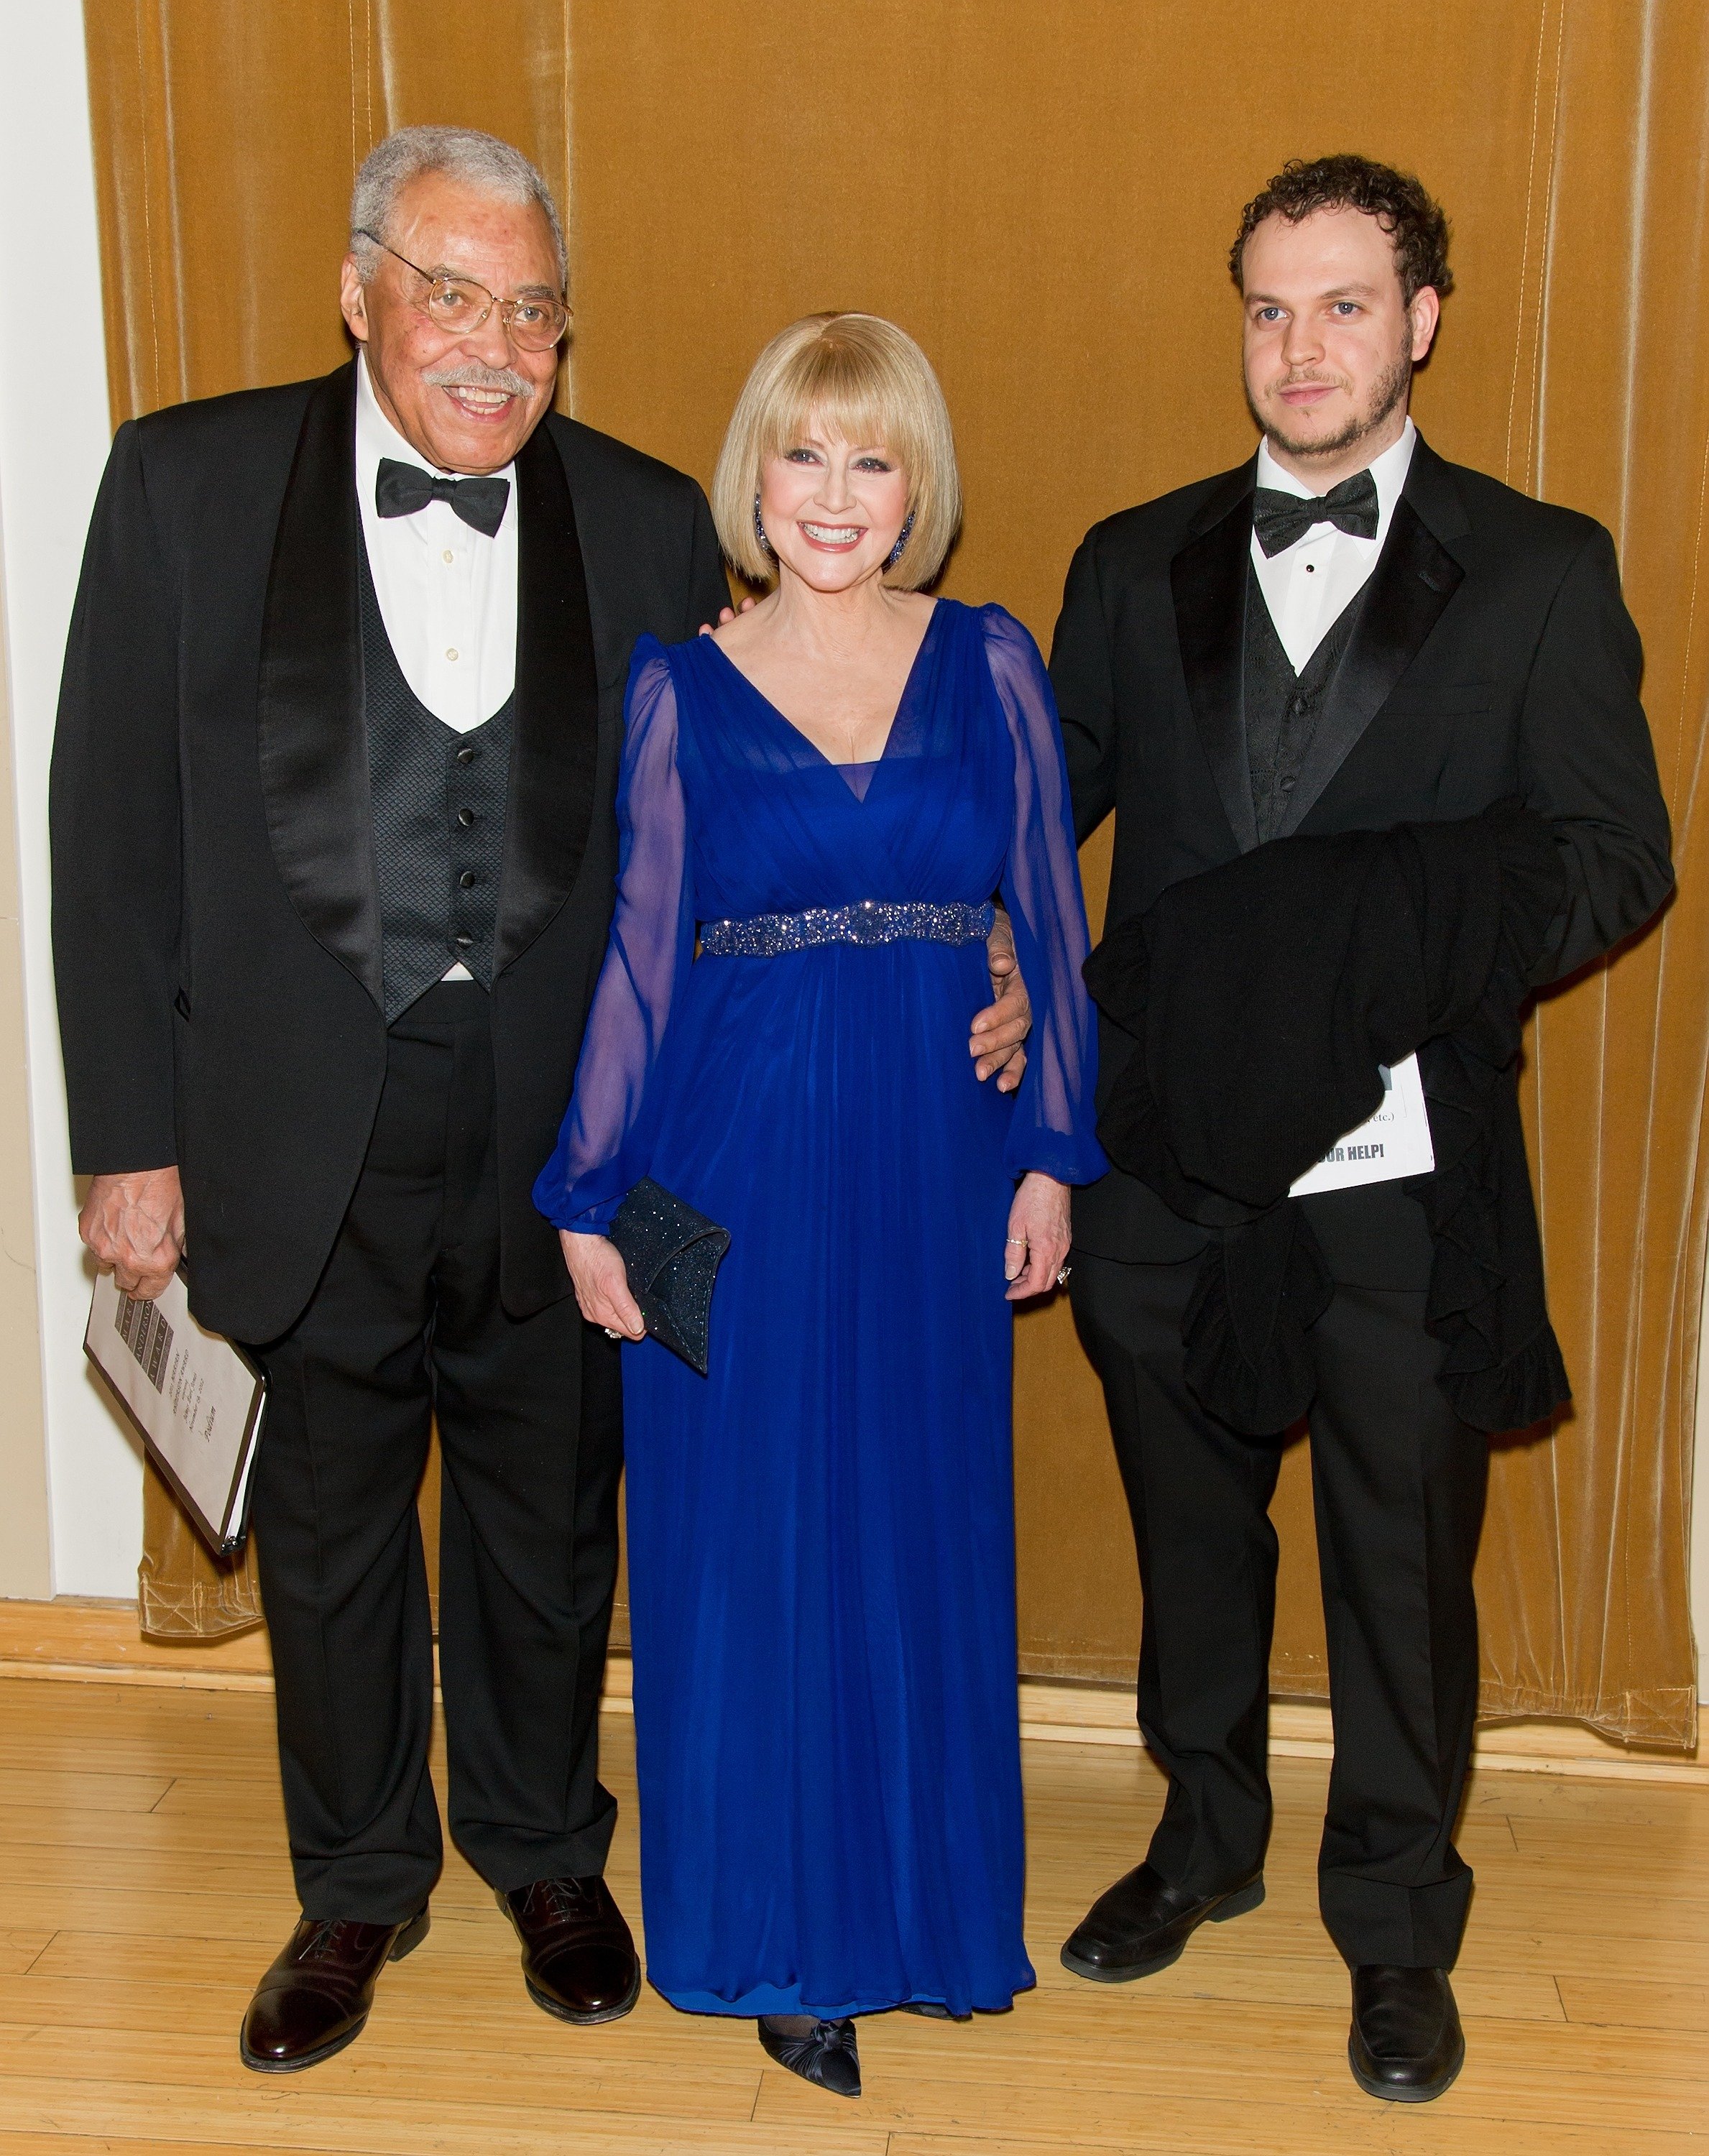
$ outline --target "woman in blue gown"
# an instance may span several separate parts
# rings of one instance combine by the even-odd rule
[[[1093,1030],[1079,971],[1088,947],[1065,772],[1049,682],[1030,635],[1006,612],[919,596],[952,537],[960,505],[947,413],[928,362],[902,331],[867,316],[797,323],[762,354],[736,411],[713,491],[721,540],[739,568],[775,570],[779,589],[719,634],[668,649],[644,638],[632,660],[620,793],[621,865],[613,927],[560,1140],[535,1195],[560,1229],[584,1314],[624,1336],[627,1503],[645,1935],[649,1980],[681,2009],[757,2018],[771,2056],[844,2094],[860,2089],[852,2017],[900,2006],[954,2016],[1005,2008],[1034,1980],[1022,1939],[1024,1853],[1017,1704],[1011,1439],[1012,1301],[1054,1285],[1068,1253],[1067,1188],[1103,1171],[1092,1129]],[[606,1227],[624,1194],[647,1175],[731,1234],[713,1302],[708,1377],[646,1338]],[[1012,1100],[977,1082],[967,1022],[986,999],[985,938],[1000,888],[1035,1013],[1025,1075]]]

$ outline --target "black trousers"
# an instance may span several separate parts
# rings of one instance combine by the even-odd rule
[[[1487,1440],[1458,1420],[1435,1382],[1442,1351],[1424,1329],[1422,1291],[1340,1286],[1313,1335],[1321,1385],[1308,1424],[1336,1744],[1318,1875],[1325,1925],[1347,1963],[1451,1968],[1460,1947],[1472,1880],[1451,1839],[1470,1756],[1477,1696],[1478,1647],[1472,1578],[1487,1478]],[[1145,1600],[1137,1709],[1143,1736],[1171,1781],[1148,1858],[1168,1881],[1206,1894],[1241,1883],[1262,1866],[1272,1819],[1266,1765],[1269,1673],[1278,1543],[1268,1517],[1282,1448],[1244,1439],[1203,1412],[1185,1387],[1180,1326],[1198,1265],[1129,1265],[1076,1252],[1072,1298],[1081,1338],[1101,1377],[1136,1536]]]
[[[399,1922],[423,1906],[442,1867],[441,1827],[429,1769],[434,1667],[428,1586],[415,1500],[436,1416],[444,1463],[439,1564],[439,1650],[449,1749],[449,1817],[456,1843],[490,1885],[507,1892],[547,1876],[599,1873],[613,1834],[616,1803],[597,1780],[597,1716],[617,1568],[622,1402],[618,1350],[566,1300],[519,1322],[501,1309],[492,1065],[487,994],[473,983],[432,988],[391,1028],[384,1087],[365,1164],[335,1249],[310,1306],[288,1336],[256,1349],[271,1383],[251,1515],[276,1678],[280,1763],[295,1882],[308,1916]]]

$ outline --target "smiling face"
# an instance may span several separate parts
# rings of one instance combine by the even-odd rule
[[[779,564],[822,593],[845,590],[883,571],[908,514],[908,474],[882,444],[852,444],[826,430],[813,415],[798,442],[763,461],[760,487],[762,521]]]
[[[345,258],[341,298],[345,320],[364,350],[376,394],[388,418],[423,459],[443,472],[490,474],[508,465],[548,408],[556,374],[558,351],[530,352],[511,343],[495,305],[477,330],[449,331],[429,321],[423,308],[428,287],[421,276],[390,253],[382,253],[371,280],[362,282],[354,255]],[[561,296],[556,248],[549,223],[537,203],[509,201],[436,172],[422,175],[399,191],[385,241],[421,270],[473,279],[502,299]]]
[[[1273,214],[1259,224],[1246,245],[1242,266],[1245,375],[1250,406],[1279,461],[1319,490],[1363,469],[1399,437],[1404,425],[1412,367],[1429,352],[1440,311],[1438,295],[1426,285],[1406,305],[1392,241],[1374,218],[1356,209],[1336,208],[1317,212],[1295,223]]]

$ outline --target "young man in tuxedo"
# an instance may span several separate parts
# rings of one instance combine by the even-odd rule
[[[1262,439],[1255,459],[1095,526],[1071,565],[1051,660],[1081,837],[1115,813],[1114,860],[1106,931],[1145,911],[1165,889],[1280,838],[1472,818],[1511,796],[1549,822],[1568,891],[1537,978],[1560,978],[1643,925],[1670,891],[1669,829],[1638,690],[1641,654],[1605,530],[1437,456],[1408,417],[1411,372],[1429,352],[1450,280],[1445,218],[1415,180],[1358,157],[1291,164],[1247,207],[1230,263],[1244,307],[1245,388]],[[1486,1436],[1458,1420],[1437,1382],[1443,1347],[1424,1320],[1434,1250],[1420,1203],[1398,1182],[1375,1182],[1301,1200],[1334,1286],[1312,1337],[1317,1393],[1308,1419],[1337,1747],[1319,1866],[1322,1915],[1352,1974],[1352,2069],[1373,2096],[1425,2101],[1451,2082],[1465,2051],[1450,1984],[1472,1880],[1451,1839],[1470,1748],[1479,1672],[1472,1574],[1486,1481]],[[1063,1949],[1070,1969],[1103,1982],[1142,1977],[1174,1960],[1199,1922],[1231,1918],[1260,1902],[1270,1817],[1265,1712],[1277,1545],[1268,1518],[1280,1445],[1251,1441],[1205,1410],[1187,1381],[1182,1332],[1208,1236],[1134,1178],[1116,1171],[1075,1199],[1073,1300],[1080,1334],[1101,1375],[1136,1534],[1145,1599],[1138,1719],[1170,1787],[1147,1860],[1102,1896]],[[1107,1098],[1136,1043],[1105,1023],[1100,1097]]]
[[[434,1661],[415,1498],[434,1418],[443,1448],[439,1625],[453,1834],[516,1926],[530,1996],[565,2021],[595,2024],[628,2012],[641,1981],[632,1937],[602,1877],[616,1807],[597,1779],[597,1717],[617,1563],[621,1433],[618,1349],[579,1318],[557,1240],[529,1194],[560,1124],[608,927],[618,845],[613,808],[629,654],[642,632],[680,640],[716,618],[729,598],[706,502],[691,479],[550,410],[567,310],[565,245],[549,191],[519,151],[475,131],[421,127],[382,143],[357,175],[341,304],[359,357],[326,378],[178,406],[121,428],[95,511],[68,651],[53,770],[55,946],[74,1168],[92,1177],[81,1229],[127,1292],[157,1294],[186,1250],[200,1321],[251,1346],[270,1384],[252,1510],[275,1676],[282,1779],[301,1919],[249,2005],[240,2046],[253,2069],[290,2072],[330,2056],[361,2032],[380,1969],[423,1938],[443,1846],[428,1763]],[[987,1075],[1025,1028],[1006,1009],[975,1044]]]

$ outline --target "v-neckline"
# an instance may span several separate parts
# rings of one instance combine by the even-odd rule
[[[928,645],[932,639],[944,602],[936,598],[906,678],[879,756],[848,768],[869,768],[872,774],[865,793],[857,792],[842,767],[832,760],[809,736],[780,709],[735,662],[712,636],[706,639],[723,664],[772,717],[802,744],[824,769],[834,774],[858,807],[865,807],[880,769],[887,762],[901,718],[908,702]]]

